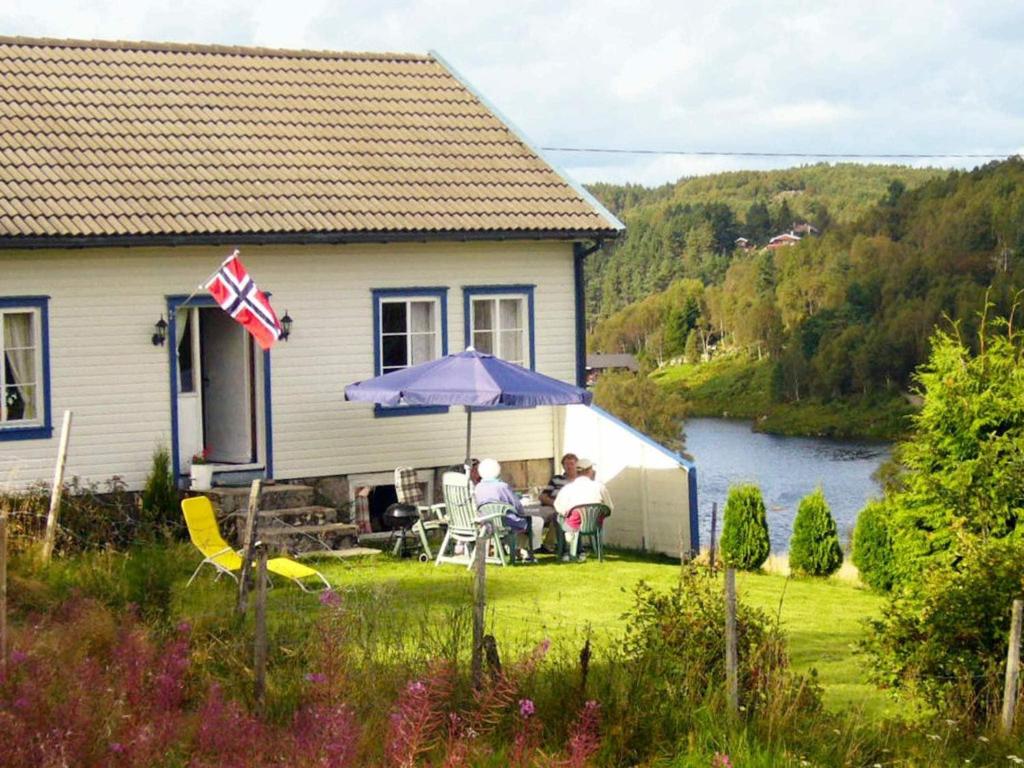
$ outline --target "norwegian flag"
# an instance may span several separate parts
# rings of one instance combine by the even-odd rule
[[[224,262],[205,287],[224,311],[237,321],[251,333],[263,350],[269,350],[281,334],[281,325],[265,294],[258,289],[239,258],[237,249]]]

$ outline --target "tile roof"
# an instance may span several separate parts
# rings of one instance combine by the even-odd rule
[[[251,237],[319,238],[484,235],[566,237],[615,236],[619,222],[553,169],[454,74],[433,56],[284,51],[251,48],[0,38],[0,242],[11,246],[29,240],[151,239],[247,235]]]

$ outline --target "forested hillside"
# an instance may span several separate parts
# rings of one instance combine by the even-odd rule
[[[847,205],[843,222],[832,221],[819,237],[805,237],[797,246],[746,251],[689,251],[689,241],[698,231],[723,244],[727,237],[715,232],[709,210],[726,221],[733,210],[723,203],[692,203],[690,217],[704,220],[683,239],[684,249],[674,257],[681,271],[670,274],[670,286],[601,320],[590,337],[594,351],[631,351],[658,363],[682,355],[696,361],[708,353],[745,352],[771,366],[770,395],[775,402],[796,402],[810,397],[823,401],[846,396],[862,397],[907,390],[914,368],[926,358],[928,340],[937,324],[959,323],[965,338],[974,338],[987,294],[994,314],[1009,315],[1024,282],[1024,160],[1015,158],[968,172],[950,172],[910,190],[899,178],[890,181],[874,206]],[[639,246],[665,208],[653,206],[637,211],[640,224],[622,250],[640,261],[653,263],[656,274],[665,261],[657,247],[644,251]],[[621,273],[609,272],[608,281],[622,281]]]
[[[732,172],[685,179],[655,188],[632,185],[593,184],[588,189],[627,224],[627,236],[587,259],[587,315],[594,321],[664,288],[674,280],[690,276],[708,284],[722,282],[738,237],[743,236],[762,246],[772,236],[792,227],[796,221],[807,221],[825,232],[833,224],[856,220],[884,195],[889,184],[896,180],[909,190],[929,180],[946,176],[942,171],[894,166],[867,166],[852,164],[821,164],[785,170]]]

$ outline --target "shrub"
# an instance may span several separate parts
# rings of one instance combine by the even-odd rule
[[[822,577],[831,575],[841,566],[843,558],[842,550],[838,538],[835,521],[823,493],[820,488],[801,499],[794,523],[790,545],[789,558],[790,566],[797,572],[812,576]]]
[[[146,480],[141,499],[141,523],[150,529],[180,528],[179,493],[174,481],[169,454],[165,446],[157,446],[152,456],[152,467]]]
[[[872,658],[873,676],[882,684],[913,694],[919,694],[943,713],[953,717],[965,716],[975,722],[995,719],[1000,706],[1012,603],[1020,595],[1024,571],[1024,543],[1016,537],[984,540],[964,538],[958,570],[931,568],[921,580],[907,586],[888,605],[881,620],[873,622],[871,634],[863,644]]]
[[[594,388],[594,399],[595,403],[626,423],[672,450],[681,450],[684,445],[682,422],[687,413],[687,406],[680,396],[663,388],[645,375],[626,372],[611,371],[601,375]]]
[[[757,570],[763,565],[770,552],[770,542],[767,524],[765,507],[760,489],[754,484],[733,486],[730,490],[725,509],[721,545],[722,558],[726,565],[743,570]]]
[[[860,578],[867,584],[876,590],[887,591],[893,587],[893,552],[888,520],[888,511],[884,503],[876,500],[867,504],[858,516],[853,536],[852,560],[860,573]]]

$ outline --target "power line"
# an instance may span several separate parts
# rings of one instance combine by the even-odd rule
[[[577,147],[541,147],[542,151],[581,153],[684,156],[790,158],[829,159],[1002,159],[1017,154],[1012,152],[997,154],[965,153],[939,153],[935,154],[915,153],[831,153],[732,151],[694,150],[671,150]]]

